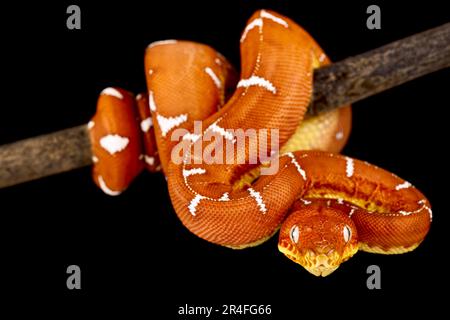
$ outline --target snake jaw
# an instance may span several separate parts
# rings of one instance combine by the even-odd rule
[[[359,246],[350,245],[345,248],[343,253],[341,254],[334,250],[331,252],[326,254],[322,253],[318,254],[311,252],[307,257],[309,263],[306,267],[304,264],[304,267],[307,271],[316,276],[320,276],[325,277],[329,275],[335,271],[340,265],[342,263],[346,261],[357,252]]]
[[[344,262],[356,253],[358,249],[358,245],[351,245],[347,246],[342,254],[341,254],[335,250],[331,250],[327,253],[317,253],[310,249],[302,251],[298,250],[298,248],[287,241],[284,240],[279,242],[278,248],[286,257],[305,268],[307,271],[316,276],[326,277],[332,273]]]
[[[305,267],[306,270],[312,274],[316,276],[320,276],[324,277],[327,276],[333,272],[339,267],[340,263],[336,264],[335,260],[337,260],[334,253],[332,257],[323,254],[319,254],[314,257],[313,262],[312,262],[310,267]]]

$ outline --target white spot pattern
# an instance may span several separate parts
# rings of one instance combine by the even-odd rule
[[[304,205],[308,205],[312,203],[311,201],[304,199],[301,198],[300,200]]]
[[[349,217],[353,217],[352,216],[356,210],[355,208],[352,208],[350,212],[349,213]]]
[[[428,211],[430,219],[431,222],[432,220],[432,211],[430,207],[426,205],[426,204],[425,200],[422,200],[418,201],[418,204],[422,205],[420,208],[414,211],[402,211],[404,210],[399,211],[400,214],[404,216],[406,216],[417,213],[423,210],[424,209]]]
[[[223,128],[217,125],[218,121],[222,119],[220,119],[218,120],[209,126],[207,130],[212,130],[212,131],[221,135],[225,137],[225,139],[232,141],[234,141],[234,137],[232,133],[230,132],[228,132]]]
[[[117,89],[110,87],[109,88],[105,88],[101,93],[102,95],[106,95],[113,96],[120,99],[123,99],[123,96]]]
[[[424,208],[429,212],[430,220],[431,222],[433,217],[431,208],[425,205],[424,204]]]
[[[197,194],[191,201],[189,205],[188,204],[188,209],[190,213],[194,216],[196,216],[196,209],[201,199],[202,200],[204,197],[201,195]]]
[[[140,126],[142,131],[144,132],[148,132],[151,126],[152,127],[153,125],[152,118],[150,117],[147,118],[141,121]]]
[[[153,42],[150,44],[149,44],[147,48],[150,48],[162,45],[173,44],[177,43],[177,40],[169,39],[167,40],[162,40]]]
[[[275,95],[277,91],[274,85],[269,81],[268,80],[258,76],[254,75],[247,79],[242,79],[238,82],[237,86],[238,88],[242,87],[246,88],[252,86],[259,86],[273,93]]]
[[[260,27],[259,28],[260,33],[262,30],[263,22],[261,18],[257,18],[250,22],[245,28],[241,37],[240,42],[243,43],[249,31],[256,27]]]
[[[160,127],[162,136],[165,137],[169,131],[175,127],[176,127],[185,122],[186,122],[188,117],[187,114],[182,114],[178,116],[174,117],[165,117],[159,114],[157,114],[157,120]]]
[[[210,77],[218,89],[220,89],[222,86],[220,79],[218,77],[211,68],[207,67],[204,70]]]
[[[319,58],[319,62],[323,62],[325,60],[326,56],[323,52]]]
[[[254,198],[259,208],[260,212],[262,212],[264,215],[267,211],[267,210],[260,193],[256,191],[252,188],[249,188],[248,191],[250,195]]]
[[[244,30],[240,40],[241,43],[245,41],[246,38],[249,31],[256,27],[259,27],[259,32],[261,33],[262,32],[263,22],[263,18],[268,19],[285,27],[286,28],[288,28],[288,23],[284,20],[280,18],[275,16],[264,10],[261,10],[260,14],[260,18],[257,18],[252,21],[248,24]]]
[[[264,10],[261,10],[261,12],[260,17],[263,18],[269,19],[285,27],[286,28],[288,28],[288,23],[284,20],[271,14]]]
[[[412,186],[409,182],[405,181],[404,183],[400,184],[399,184],[394,188],[398,191],[399,190],[408,188]]]
[[[186,177],[193,175],[202,174],[206,173],[206,170],[202,168],[194,168],[192,169],[183,169],[183,176]]]
[[[107,151],[112,155],[116,154],[115,153],[123,151],[127,146],[129,144],[129,140],[127,137],[123,137],[117,134],[110,134],[105,136],[100,139],[100,143],[101,147]]]
[[[295,158],[295,156],[290,152],[286,154],[291,158],[291,164],[292,162],[295,166],[297,170],[304,180],[306,181],[306,172],[302,169],[300,165]]]
[[[347,177],[349,177],[353,176],[354,170],[354,162],[352,158],[346,157],[346,173]]]
[[[149,94],[149,107],[151,111],[155,112],[156,110],[156,105],[154,100],[153,91],[150,91]]]
[[[229,196],[228,192],[226,192],[221,196],[222,197],[217,200],[222,201],[229,201],[230,199],[229,200]]]
[[[112,196],[116,196],[121,194],[121,191],[115,191],[110,189],[106,184],[101,175],[99,175],[98,178],[99,185],[101,189],[104,193],[109,195]]]
[[[153,164],[154,166],[155,158],[151,156],[145,155],[144,157],[145,161],[147,164],[152,166]]]
[[[95,122],[91,120],[91,121],[88,122],[87,127],[90,131],[95,125]]]

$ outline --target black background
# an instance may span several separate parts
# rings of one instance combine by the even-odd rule
[[[419,309],[438,310],[437,287],[446,290],[448,265],[445,261],[448,221],[445,203],[447,199],[447,128],[445,112],[448,107],[449,71],[445,70],[424,77],[355,104],[353,131],[344,154],[371,162],[397,174],[416,185],[429,199],[433,206],[434,218],[431,231],[422,245],[412,253],[396,256],[374,255],[360,252],[329,277],[316,278],[282,256],[276,248],[277,237],[254,249],[235,251],[210,244],[194,236],[182,226],[173,211],[162,175],[143,173],[121,197],[107,197],[94,186],[87,168],[0,190],[2,243],[3,287],[9,297],[23,303],[17,312],[38,310],[28,306],[28,302],[39,301],[38,309],[55,312],[62,318],[74,313],[87,314],[86,307],[93,307],[101,314],[119,311],[140,312],[154,319],[175,319],[178,306],[186,304],[217,306],[224,304],[272,304],[272,319],[332,314],[351,316],[359,306],[371,314],[414,313]],[[443,3],[429,1],[416,4],[409,1],[384,2],[376,1],[248,1],[215,2],[125,1],[118,3],[95,1],[1,5],[2,91],[0,119],[0,144],[85,123],[94,113],[98,93],[106,86],[120,86],[137,93],[145,90],[143,55],[146,45],[155,40],[177,38],[203,42],[217,49],[238,66],[239,62],[239,38],[247,20],[257,8],[270,8],[292,18],[310,32],[333,60],[337,61],[449,21],[450,16]],[[71,291],[66,288],[66,267],[72,264],[80,265],[82,272],[82,289]],[[379,4],[382,11],[382,30],[366,29],[366,7],[371,4]],[[382,290],[366,289],[366,267],[372,264],[380,265],[382,274]],[[66,6],[76,3],[81,7],[82,30],[66,29]]]

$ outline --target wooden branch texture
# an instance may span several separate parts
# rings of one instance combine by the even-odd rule
[[[314,96],[312,105],[307,112],[312,115],[351,103],[353,103],[380,92],[435,71],[450,67],[450,22],[443,25],[389,44],[354,57],[351,57],[316,71],[314,75]]]
[[[87,125],[83,125],[67,129],[44,135],[39,136],[0,146],[0,188],[9,186],[51,175],[90,165],[92,162],[91,145]]]
[[[313,102],[308,111],[309,116],[339,107],[346,104],[352,103],[434,71],[450,67],[450,22],[441,26],[406,38],[389,44],[379,48],[344,60],[326,67],[316,70],[314,74],[314,93]],[[89,165],[93,162],[88,132],[86,124],[76,127],[0,146],[0,188],[9,186]]]

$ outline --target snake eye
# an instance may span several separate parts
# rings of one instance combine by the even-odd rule
[[[291,228],[290,233],[290,238],[292,242],[297,243],[298,243],[299,239],[299,227],[296,225],[295,225]]]
[[[344,240],[347,244],[348,243],[352,235],[352,232],[349,226],[347,225],[345,225],[343,229],[343,234]]]

